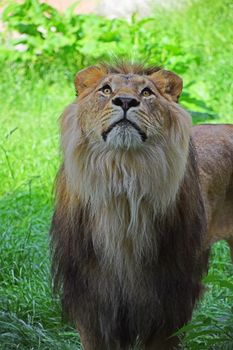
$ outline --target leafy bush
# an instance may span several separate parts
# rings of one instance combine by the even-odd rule
[[[87,66],[101,60],[108,60],[117,56],[150,63],[162,65],[183,75],[192,63],[201,60],[196,52],[188,53],[182,48],[180,35],[170,35],[162,30],[160,20],[155,18],[148,18],[138,19],[135,14],[129,22],[123,19],[108,19],[93,15],[75,15],[72,7],[63,15],[50,6],[37,0],[27,0],[22,3],[12,3],[5,8],[2,17],[5,27],[4,34],[1,39],[3,44],[0,52],[3,63],[3,67],[8,66],[15,69],[21,68],[21,74],[29,73],[33,69],[44,75],[58,70],[65,71],[67,76],[73,76],[79,67]],[[183,102],[187,108],[194,109],[199,113],[196,117],[203,118],[203,112],[211,118],[214,114],[212,108],[208,107],[204,102],[192,95],[186,90],[182,97]],[[50,80],[54,81],[53,73]]]
[[[161,64],[167,63],[167,57],[173,66],[177,65],[177,70],[182,70],[187,66],[188,62],[184,60],[184,53],[177,43],[173,42],[167,37],[162,41],[158,40],[158,35],[157,24],[154,18],[146,18],[138,20],[136,16],[132,16],[130,23],[123,19],[108,19],[93,15],[78,15],[74,14],[71,7],[64,15],[58,12],[50,6],[44,3],[40,3],[36,0],[27,0],[22,3],[13,3],[5,8],[2,18],[6,28],[5,35],[2,39],[5,45],[2,53],[12,62],[37,65],[38,67],[42,65],[61,64],[67,67],[77,67],[91,64],[97,60],[105,59],[115,55],[119,57],[127,57],[152,61],[153,63],[157,61]]]

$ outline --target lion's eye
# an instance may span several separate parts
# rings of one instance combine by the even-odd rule
[[[102,92],[106,95],[110,95],[112,92],[112,90],[110,86],[108,85],[104,85],[101,89]]]
[[[154,93],[148,88],[144,88],[141,93],[143,97],[148,97]]]

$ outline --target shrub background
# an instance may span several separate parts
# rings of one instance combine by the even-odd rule
[[[61,321],[59,301],[51,296],[51,285],[49,269],[48,234],[53,205],[53,182],[59,163],[58,129],[57,120],[64,107],[74,99],[73,77],[78,70],[97,61],[121,57],[159,64],[180,74],[184,80],[184,90],[181,100],[182,105],[192,112],[194,122],[223,122],[232,123],[233,46],[232,37],[233,9],[232,0],[203,0],[189,1],[188,5],[176,10],[153,9],[150,18],[141,18],[135,13],[129,21],[122,19],[111,20],[93,15],[75,15],[71,7],[64,15],[54,9],[35,0],[26,0],[20,4],[12,2],[6,6],[2,14],[4,29],[0,36],[0,80],[0,126],[0,232],[1,236],[0,255],[0,350],[18,349],[69,350],[79,348],[79,338],[72,328]],[[186,328],[185,344],[187,349],[233,349],[233,320],[232,301],[233,297],[232,267],[227,246],[223,241],[217,244],[213,250],[210,271],[206,279],[207,291],[191,322]]]

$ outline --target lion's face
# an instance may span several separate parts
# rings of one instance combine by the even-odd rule
[[[160,134],[165,126],[169,117],[168,112],[163,106],[165,101],[161,104],[161,99],[165,100],[159,93],[155,85],[149,78],[137,75],[127,74],[112,74],[103,78],[92,93],[92,100],[96,108],[94,115],[89,119],[89,123],[94,127],[92,138],[98,140],[116,148],[133,148],[142,146],[146,142]]]
[[[175,86],[178,89],[174,96],[167,94],[168,90],[165,79],[161,79],[162,75],[160,70],[148,76],[130,73],[123,74],[115,73],[107,73],[103,70],[92,67],[78,73],[76,86],[79,93],[78,104],[78,123],[82,132],[82,139],[90,143],[97,143],[117,149],[131,149],[143,147],[147,144],[151,144],[163,137],[171,128],[176,127],[179,120],[182,116],[177,117],[171,113],[171,107],[177,105],[173,101],[177,99],[182,87],[182,82],[179,77],[172,75],[176,78]],[[160,85],[162,80],[164,85]]]

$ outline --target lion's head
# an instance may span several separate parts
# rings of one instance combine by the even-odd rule
[[[188,116],[176,104],[182,89],[182,80],[175,74],[156,67],[146,69],[137,65],[122,65],[115,67],[106,65],[94,66],[85,69],[78,73],[75,81],[75,85],[78,95],[78,108],[77,115],[79,127],[80,140],[91,143],[98,143],[113,149],[130,149],[144,147],[157,141],[167,133],[179,132],[180,125],[188,127],[190,125]]]
[[[177,103],[182,87],[182,80],[174,73],[155,67],[146,68],[135,64],[120,64],[116,66],[103,64],[84,69],[77,74],[75,81],[75,86],[78,96],[76,101],[65,110],[62,120],[62,143],[64,151],[65,167],[72,192],[78,192],[85,201],[89,200],[90,193],[99,192],[97,197],[102,201],[106,198],[109,188],[119,194],[128,186],[128,180],[123,184],[124,180],[120,176],[119,166],[124,173],[133,179],[138,174],[140,188],[148,194],[156,192],[158,207],[165,209],[170,202],[174,199],[180,183],[184,174],[189,142],[191,120],[189,116]],[[86,178],[88,194],[83,191],[84,187],[76,179]],[[148,181],[147,173],[152,181]],[[110,181],[109,187],[105,184]]]

